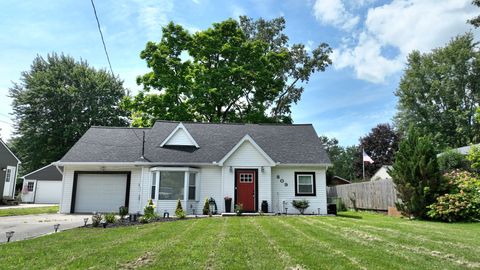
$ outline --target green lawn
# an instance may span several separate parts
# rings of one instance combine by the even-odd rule
[[[24,215],[41,214],[52,213],[56,213],[60,210],[58,206],[48,206],[46,207],[40,207],[22,208],[4,209],[0,209],[0,217],[5,216],[13,216]]]
[[[480,224],[451,224],[406,220],[367,213],[348,213],[337,217],[322,217],[314,216],[209,218],[108,229],[76,229],[30,240],[0,245],[0,268],[22,269],[41,268],[62,269],[66,268],[95,269],[131,268],[170,269],[284,269],[294,267],[301,269],[459,269],[480,268]]]

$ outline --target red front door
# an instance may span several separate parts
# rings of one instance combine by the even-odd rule
[[[235,179],[236,183],[236,204],[242,204],[243,210],[249,212],[254,212],[256,207],[255,202],[255,192],[256,192],[255,188],[255,184],[257,175],[256,170],[242,169],[240,170],[236,170],[236,175]]]

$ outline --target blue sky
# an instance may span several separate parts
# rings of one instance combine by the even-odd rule
[[[332,56],[334,63],[326,72],[313,74],[301,100],[293,109],[294,123],[313,123],[318,133],[337,137],[342,145],[356,144],[359,137],[364,135],[378,123],[390,122],[396,111],[396,99],[394,93],[400,79],[408,53],[415,49],[425,52],[443,45],[456,35],[472,30],[478,40],[479,31],[467,24],[466,20],[480,13],[480,9],[473,7],[470,0],[395,0],[391,1],[369,0],[348,1],[344,0],[227,1],[197,0],[174,1],[170,0],[151,0],[125,1],[96,0],[96,6],[114,71],[125,81],[125,86],[135,93],[140,87],[135,84],[135,77],[148,71],[143,61],[138,56],[147,41],[159,41],[162,26],[171,21],[181,24],[191,31],[206,29],[214,22],[245,15],[255,18],[261,17],[269,19],[284,15],[287,23],[286,32],[292,43],[305,43],[310,49],[325,41],[335,50]],[[18,82],[22,71],[28,70],[34,57],[52,52],[62,52],[87,61],[96,68],[107,68],[107,63],[100,40],[90,1],[0,1],[0,109],[0,134],[3,139],[9,139],[14,132],[11,111],[11,100],[6,96],[13,82]]]

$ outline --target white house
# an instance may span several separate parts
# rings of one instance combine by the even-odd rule
[[[46,166],[27,174],[23,176],[23,186],[22,190],[21,195],[22,202],[31,203],[54,204],[60,203],[61,196],[62,192],[62,168],[58,168],[56,165],[51,164]]]
[[[383,165],[382,167],[378,169],[375,173],[370,179],[370,181],[375,181],[380,180],[391,179],[393,178],[389,175],[388,170],[392,168],[392,166],[390,165]]]
[[[310,201],[310,206],[305,212],[327,214],[326,183],[325,173],[330,161],[312,125],[256,124],[230,124],[186,123],[159,121],[151,128],[133,128],[91,127],[56,165],[64,168],[60,213],[116,212],[120,206],[127,206],[130,213],[142,212],[149,198],[153,199],[160,214],[166,211],[173,213],[178,199],[182,200],[183,208],[189,213],[201,213],[206,198],[215,198],[219,212],[226,212],[224,200],[226,196],[233,198],[231,211],[234,204],[242,204],[245,211],[258,212],[263,201],[268,202],[268,212],[284,212],[287,207],[289,213],[297,213],[291,204],[292,200],[306,199]]]

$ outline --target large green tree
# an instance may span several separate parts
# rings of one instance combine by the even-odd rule
[[[399,133],[388,123],[383,123],[376,126],[365,136],[360,138],[359,143],[358,151],[355,157],[355,173],[357,178],[361,179],[363,176],[363,169],[362,165],[363,161],[362,149],[371,157],[374,163],[365,163],[365,180],[369,180],[372,175],[380,168],[384,165],[389,165],[393,164],[395,152],[397,151],[400,139]]]
[[[468,22],[476,27],[479,27],[480,25],[480,16],[477,16],[469,20],[468,21]],[[480,7],[480,0],[473,0],[472,3],[474,5],[478,7]]]
[[[50,54],[46,58],[39,56],[35,58],[29,71],[22,72],[20,82],[16,83],[10,88],[9,95],[13,100],[13,110],[16,126],[16,132],[12,142],[13,146],[22,161],[23,172],[28,172],[39,168],[49,163],[60,159],[84,133],[90,126],[120,126],[127,125],[126,113],[119,108],[120,102],[125,95],[122,81],[104,70],[97,70],[91,67],[84,61],[78,61],[66,55]]]
[[[410,127],[405,138],[401,142],[398,150],[395,155],[395,161],[392,169],[388,172],[392,177],[396,188],[399,201],[397,204],[397,208],[409,217],[414,217],[419,218],[426,217],[427,210],[427,206],[435,202],[437,197],[445,191],[445,187],[439,169],[435,149],[429,136],[422,136],[414,129]]]
[[[290,45],[288,37],[284,34],[285,20],[281,18],[270,20],[254,20],[241,16],[239,21],[231,19],[218,23],[214,23],[213,27],[191,34],[180,25],[171,23],[163,28],[160,42],[148,42],[140,57],[145,60],[151,71],[137,78],[137,82],[145,88],[136,96],[125,100],[124,106],[131,111],[134,126],[150,126],[156,119],[201,121],[208,122],[291,122],[291,104],[299,101],[305,85],[313,72],[322,71],[331,63],[329,56],[331,48],[323,43],[309,53],[303,44]]]
[[[333,165],[332,167],[328,168],[327,173],[327,184],[329,184],[333,176],[338,176],[350,180],[354,181],[356,180],[354,172],[354,163],[358,150],[357,146],[342,147],[336,138],[330,138],[326,136],[320,136],[319,138],[323,145]]]
[[[422,135],[430,135],[436,146],[441,149],[449,147],[454,148],[480,142],[480,125],[475,119],[475,111],[480,102],[480,53],[471,33],[455,37],[445,47],[436,49],[429,53],[422,54],[416,50],[409,55],[406,69],[396,93],[399,99],[396,123],[400,130],[405,131],[409,125],[414,125]]]

